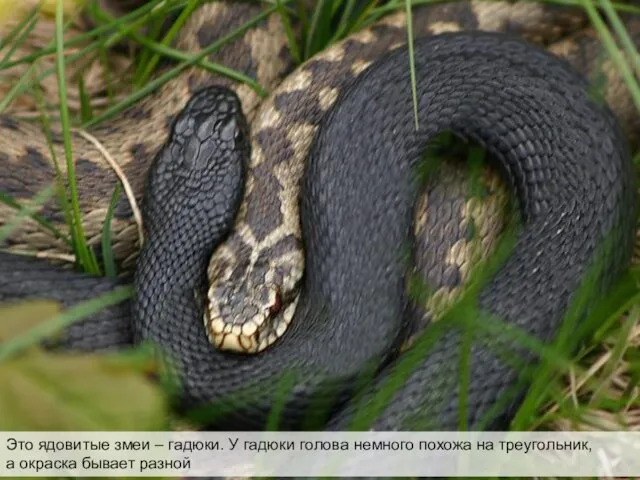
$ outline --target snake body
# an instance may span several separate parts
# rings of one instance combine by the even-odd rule
[[[198,67],[189,67],[118,116],[90,128],[88,132],[108,152],[124,173],[138,201],[143,198],[145,175],[155,154],[167,139],[173,121],[195,91],[214,84],[233,88],[241,99],[245,115],[251,122],[261,98],[251,87],[221,76],[215,76]],[[267,90],[275,88],[292,64],[283,27],[275,14],[259,23],[254,19],[264,12],[261,7],[243,2],[216,2],[205,4],[186,22],[182,35],[177,39],[176,48],[196,53],[214,43],[219,42],[237,29],[246,28],[247,22],[257,23],[240,38],[229,44],[224,44],[208,57],[210,61],[220,63],[247,75]],[[0,115],[0,162],[8,167],[0,179],[0,191],[21,203],[27,203],[54,181],[56,168],[66,177],[64,145],[60,134],[54,125],[51,144],[57,164],[52,157],[47,138],[39,125],[6,115]],[[110,200],[118,178],[96,145],[78,132],[73,131],[71,140],[78,186],[79,208],[83,215],[84,232],[90,245],[99,247]],[[65,219],[56,198],[52,198],[37,211],[50,227],[45,229],[36,221],[25,221],[4,242],[3,249],[16,253],[38,253],[54,258],[72,253],[69,241],[64,239]],[[139,237],[129,201],[123,196],[116,206],[112,223],[113,252],[120,270],[130,275],[139,250]],[[15,209],[0,202],[0,217],[3,223],[15,215]]]
[[[272,405],[282,371],[295,370],[295,386],[285,406],[284,424],[297,426],[318,393],[335,393],[321,406],[328,409],[342,403],[362,373],[382,369],[398,348],[406,317],[405,266],[399,251],[411,236],[416,192],[411,171],[425,142],[446,128],[485,145],[516,195],[524,225],[511,256],[480,294],[480,308],[546,341],[554,336],[567,305],[597,254],[604,266],[598,276],[598,292],[606,288],[627,263],[632,250],[635,200],[632,170],[623,135],[610,111],[587,98],[587,83],[559,60],[524,43],[493,34],[472,33],[426,37],[416,43],[420,130],[414,130],[402,15],[397,14],[352,37],[300,67],[259,107],[252,125],[252,149],[245,195],[230,236],[216,250],[209,268],[212,301],[233,294],[244,316],[262,315],[260,305],[291,323],[278,342],[269,338],[281,327],[276,323],[246,351],[276,343],[254,358],[214,351],[201,322],[206,308],[192,294],[202,286],[206,262],[227,228],[228,217],[192,201],[188,210],[154,210],[154,194],[145,208],[145,225],[150,235],[138,261],[133,329],[123,306],[70,328],[62,345],[90,350],[129,342],[130,337],[155,340],[175,362],[186,405],[199,405],[232,397],[237,407],[226,419],[237,426],[261,427]],[[405,429],[409,419],[429,428],[457,428],[460,332],[454,329],[445,334],[376,419],[375,429]],[[514,385],[518,373],[479,340],[472,347],[467,424],[476,426],[505,390]],[[0,289],[2,299],[38,295],[44,289],[68,302],[90,294],[113,281],[92,279],[67,297],[59,281],[80,277],[68,271],[53,271],[39,263],[3,253],[0,261],[14,272]],[[487,26],[481,14],[465,18],[461,10],[482,12],[490,3],[462,3],[415,11],[420,35],[454,29],[506,30],[514,25],[507,19]],[[30,149],[26,158],[13,153],[21,143],[16,132],[38,134],[13,119],[3,119],[4,128],[15,133],[1,150],[11,166],[48,165],[41,149]],[[168,123],[197,89],[214,81],[189,77],[189,89],[165,93],[171,115],[152,115],[144,127],[169,132]],[[139,185],[152,150],[139,147],[118,155]],[[183,153],[171,153],[181,135],[176,121],[169,143],[156,157],[156,163],[187,161]],[[114,138],[137,116],[139,109],[96,131],[105,139]],[[225,314],[219,303],[206,307],[210,337],[236,335],[236,331],[217,331],[211,314]],[[539,9],[530,24],[518,23],[521,33],[534,39],[544,11]],[[352,405],[333,418],[331,428],[345,428],[356,407]],[[394,363],[381,371],[364,402],[381,387]],[[431,210],[446,201],[436,193],[422,197]],[[301,213],[297,204],[306,155],[311,151],[301,197]],[[153,169],[150,183],[169,184],[173,177],[160,175]],[[19,173],[0,178],[15,189]],[[447,24],[447,14],[474,24]],[[434,234],[428,217],[417,228]],[[14,237],[13,249],[26,238],[23,230]],[[217,203],[235,205],[230,192]],[[16,283],[40,271],[40,279]],[[292,301],[278,311],[273,301]],[[183,232],[196,227],[197,235],[190,239]],[[189,128],[196,130],[208,120],[200,119]],[[243,105],[251,119],[254,103]],[[86,200],[104,205],[107,198]],[[280,47],[270,49],[283,59]],[[206,191],[194,197],[208,199]]]

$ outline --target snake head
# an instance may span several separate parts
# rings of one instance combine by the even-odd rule
[[[284,257],[272,258],[267,261],[252,258],[252,253],[256,254],[259,249],[239,248],[233,233],[224,245],[213,254],[209,270],[210,287],[208,293],[208,305],[206,309],[204,321],[210,341],[219,350],[241,353],[258,353],[273,344],[284,334],[292,320],[296,308],[300,282],[302,275],[303,259],[299,249]],[[293,258],[297,254],[301,258]]]
[[[176,232],[193,232],[193,239],[199,245],[212,237],[212,232],[228,231],[238,210],[244,186],[246,166],[250,152],[248,129],[238,97],[230,90],[220,87],[210,87],[195,93],[174,121],[168,140],[155,158],[150,168],[145,196],[147,211],[145,225],[146,231],[153,230],[155,235],[169,235],[171,239],[176,236]]]

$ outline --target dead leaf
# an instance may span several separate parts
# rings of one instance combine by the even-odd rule
[[[7,303],[0,305],[0,343],[4,342],[24,333],[36,325],[62,312],[61,306],[58,302],[51,300],[26,300],[13,303]]]
[[[48,353],[35,348],[16,358],[0,364],[0,431],[138,431],[167,429],[168,403],[161,389],[136,368],[124,361],[122,356]]]

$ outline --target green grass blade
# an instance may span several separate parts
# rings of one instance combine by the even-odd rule
[[[589,403],[592,406],[598,405],[603,396],[605,390],[611,379],[616,368],[622,359],[627,348],[629,348],[628,341],[631,331],[640,320],[640,309],[638,305],[635,305],[623,323],[622,327],[618,333],[618,340],[614,346],[609,360],[603,369],[602,375],[603,379],[601,383],[596,389]]]
[[[111,33],[115,28],[114,25],[119,23],[126,25],[131,29],[137,28],[145,23],[150,13],[157,8],[157,4],[165,2],[167,0],[157,0],[145,4],[135,11],[126,14],[111,22],[100,25],[86,32],[81,33],[67,40],[66,45],[70,47],[81,45],[88,41],[94,40],[88,48],[92,51],[98,43],[103,43],[108,46],[112,46],[123,38],[119,32]],[[38,51],[20,58],[7,64],[2,68],[8,68],[25,63],[29,64],[43,56],[54,54],[56,50],[55,42],[53,40],[50,45]],[[180,8],[182,2],[171,2],[171,10]],[[80,51],[75,55],[82,56],[86,56],[87,51]]]
[[[26,25],[23,24],[24,20],[18,25],[18,31],[22,29],[15,39],[13,38],[6,43],[6,39],[4,41],[0,41],[0,50],[4,47],[3,43],[12,45],[5,54],[3,58],[0,62],[0,66],[5,65],[11,58],[15,52],[24,42],[37,24],[38,20],[38,10],[34,9],[28,17],[26,17],[27,22]],[[6,37],[10,38],[13,31]]]
[[[120,184],[118,183],[115,188],[113,193],[105,219],[101,243],[102,247],[103,262],[105,270],[105,275],[109,277],[116,277],[117,273],[111,241],[111,223],[116,205],[122,191]]]
[[[471,368],[470,363],[471,359],[472,337],[472,333],[469,329],[465,329],[462,334],[462,340],[460,360],[459,390],[458,429],[462,431],[467,431],[469,428],[467,421],[468,416],[469,394],[469,388],[471,377]]]
[[[287,398],[292,391],[295,385],[295,376],[291,374],[285,374],[280,378],[279,383],[274,400],[273,405],[267,418],[265,429],[265,431],[277,431],[286,403]]]
[[[48,220],[33,210],[28,216],[55,237],[65,242],[69,246],[73,245],[70,238],[61,232]],[[0,192],[0,202],[18,211],[28,210],[28,208],[22,205],[9,195],[3,192]],[[4,239],[0,239],[1,242]]]
[[[86,123],[83,127],[86,128],[100,123],[124,110],[162,86],[165,83],[178,75],[185,69],[200,62],[223,45],[236,38],[274,12],[276,7],[274,6],[266,10],[247,22],[241,27],[235,31],[223,37],[195,55],[190,56],[180,52],[178,55],[183,55],[187,57],[177,66],[153,79],[144,87],[136,91],[117,104],[109,108]],[[172,54],[177,51],[171,49],[166,51],[168,55]],[[167,47],[157,47],[163,50]]]
[[[640,57],[634,43],[612,4],[609,0],[600,0],[600,4],[604,11],[609,21],[621,42],[624,49],[629,58],[632,62],[637,74],[640,74]]]
[[[304,56],[305,60],[309,58],[322,49],[322,47],[328,38],[327,32],[331,19],[331,4],[326,0],[318,0],[318,1],[314,8],[312,15],[311,22],[307,36],[305,47]]]
[[[40,120],[42,125],[42,129],[45,136],[55,171],[56,189],[59,205],[64,216],[66,225],[68,226],[71,244],[71,247],[74,248],[75,242],[72,225],[71,209],[64,186],[64,181],[55,150],[53,146],[53,141],[51,128],[49,118],[44,110],[44,96],[39,86],[34,89],[37,104],[40,114]]]
[[[340,19],[335,33],[332,38],[330,43],[336,42],[336,39],[341,38],[345,35],[348,30],[349,20],[353,14],[354,8],[355,10],[356,0],[347,0],[344,9],[344,11]]]
[[[294,35],[292,26],[289,15],[286,10],[281,0],[276,0],[276,8],[281,18],[287,36],[291,54],[294,60],[297,64],[301,63],[300,51],[298,47],[298,42]]]
[[[12,44],[24,27],[29,28],[26,24],[29,24],[37,18],[39,11],[39,6],[36,6],[29,11],[22,20],[21,20],[2,38],[0,38],[0,50],[4,49],[8,45]]]
[[[263,97],[267,96],[267,92],[256,82],[251,78],[238,71],[228,68],[223,65],[211,62],[205,58],[201,58],[192,63],[212,73],[219,74],[240,82],[247,84]],[[163,45],[153,41],[141,35],[134,34],[133,37],[141,44],[147,47],[152,51],[172,59],[178,60],[186,62],[191,62],[194,56],[172,48]]]
[[[0,113],[5,111],[7,107],[11,104],[11,102],[26,90],[30,84],[29,82],[30,78],[34,72],[35,68],[35,64],[32,64],[27,70],[23,76],[14,85],[7,94],[0,102]]]
[[[410,69],[413,103],[415,127],[417,131],[419,128],[417,94],[417,85],[414,52],[414,47],[413,36],[414,38],[411,5],[411,0],[406,0],[405,4],[407,20],[407,30],[408,48]]]
[[[353,5],[347,5],[339,21],[338,27],[328,43],[329,46],[338,41],[348,36],[350,33],[359,31],[367,26],[372,18],[372,13],[375,8],[375,2],[365,4],[354,17],[356,3],[354,0]]]
[[[306,50],[306,45],[309,33],[311,26],[311,21],[308,14],[308,9],[305,0],[296,0],[296,11],[297,19],[299,20],[301,29],[300,50],[303,55]],[[301,56],[300,61],[304,61],[304,57]]]
[[[613,38],[602,19],[595,8],[591,0],[581,0],[581,2],[609,55],[618,69],[629,89],[636,108],[640,110],[640,90],[633,74],[617,46]]]
[[[168,47],[176,36],[193,11],[199,6],[199,0],[189,0],[187,5],[161,41],[161,45]],[[160,59],[160,55],[156,50],[144,67],[136,82],[138,86],[144,85],[149,79]]]
[[[103,53],[108,48],[120,41],[136,28],[140,27],[148,17],[149,11],[153,11],[155,5],[165,0],[160,0],[160,2],[156,1],[142,7],[134,12],[88,32],[74,37],[67,42],[66,46],[73,46],[81,44],[98,35],[98,39],[68,57],[68,62],[71,63],[88,57],[96,50]],[[55,39],[50,42],[51,46],[6,64],[3,68],[8,68],[25,63],[31,64],[43,56],[51,54],[56,52]],[[55,66],[44,71],[31,83],[22,82],[15,87],[11,98],[5,99],[5,103],[9,104],[12,98],[22,94],[33,85],[37,85],[50,75],[56,72]],[[123,25],[120,30],[101,39],[101,33],[107,33],[121,24]],[[178,7],[172,3],[172,9]],[[110,89],[109,82],[106,87]]]
[[[92,112],[91,99],[89,94],[87,93],[85,85],[83,76],[81,74],[78,79],[78,86],[80,97],[80,121],[83,122],[89,121],[92,117]]]
[[[57,0],[55,20],[56,56],[56,68],[58,81],[60,108],[67,173],[72,211],[72,228],[77,261],[88,273],[100,273],[95,257],[90,253],[83,230],[82,215],[80,211],[73,159],[71,139],[71,132],[66,85],[63,28],[63,0]]]
[[[54,186],[50,185],[37,193],[31,201],[31,204],[22,208],[15,217],[0,227],[0,244],[27,218],[32,217],[39,208],[52,198],[55,192]]]
[[[135,57],[136,68],[136,72],[132,83],[138,88],[145,83],[140,79],[144,68],[148,63],[150,59],[153,55],[153,51],[144,45],[142,45]],[[146,36],[155,40],[161,35],[162,23],[163,23],[161,19],[153,18],[145,25],[145,34]],[[110,19],[114,18],[102,11],[98,13],[105,16]],[[133,31],[131,35],[135,34],[137,32]]]
[[[0,345],[0,361],[4,360],[20,352],[25,349],[35,345],[76,322],[81,320],[106,308],[117,304],[129,298],[133,295],[133,286],[120,286],[105,294],[78,304],[66,310],[53,318],[41,323],[23,334],[6,341]]]

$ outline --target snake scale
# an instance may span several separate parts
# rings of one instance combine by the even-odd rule
[[[496,218],[504,205],[504,189],[490,170],[482,173],[489,193],[483,201],[465,199],[466,181],[460,166],[446,166],[419,192],[414,184],[414,168],[428,140],[446,129],[483,144],[516,197],[523,224],[510,257],[479,294],[479,307],[545,341],[551,340],[574,292],[597,254],[604,264],[597,287],[605,290],[632,257],[636,186],[624,136],[634,145],[638,125],[635,109],[608,61],[598,62],[599,43],[582,15],[571,9],[536,4],[471,1],[414,8],[419,129],[415,131],[409,87],[404,13],[392,14],[312,58],[294,71],[278,15],[272,15],[211,57],[254,78],[273,93],[263,102],[248,88],[191,68],[122,115],[90,131],[122,166],[139,199],[146,195],[144,214],[146,238],[135,272],[136,298],[68,328],[57,344],[67,349],[100,350],[150,338],[169,354],[182,381],[182,403],[192,406],[233,397],[234,410],[223,418],[234,428],[260,428],[272,406],[281,372],[293,369],[296,383],[284,407],[283,427],[296,427],[321,395],[321,412],[342,405],[362,374],[382,369],[361,400],[367,405],[394,369],[393,358],[407,332],[406,266],[399,252],[414,232],[413,253],[419,273],[444,298],[468,279],[472,263],[466,234],[475,222],[484,254],[492,249],[502,225]],[[375,419],[375,429],[457,428],[461,332],[448,329]],[[68,305],[111,288],[118,280],[93,278],[14,254],[26,250],[65,252],[64,242],[44,233],[36,222],[25,222],[6,242],[1,258],[0,300],[47,295]],[[1,191],[24,201],[51,181],[53,169],[46,141],[38,127],[7,116],[0,117]],[[78,134],[73,140],[81,206],[89,239],[96,243],[116,179],[94,147]],[[467,422],[475,427],[517,379],[518,373],[478,339],[470,351]],[[196,52],[255,16],[262,8],[244,2],[219,2],[203,5],[184,27],[177,46]],[[120,266],[130,269],[136,257],[136,231],[127,202],[119,202],[112,227]],[[490,31],[518,35],[567,59],[578,72],[589,76],[599,69],[606,75],[605,98],[623,126],[621,131],[612,113],[589,98],[587,82],[553,55]],[[358,407],[353,403],[333,416],[327,428],[345,429]],[[522,391],[486,424],[493,428],[505,426]],[[52,201],[39,212],[55,226],[63,218]],[[211,341],[226,350],[266,351],[247,357],[213,349]],[[60,139],[54,135],[54,148],[62,159]],[[2,222],[13,213],[3,205]],[[252,319],[241,327],[234,318]]]

